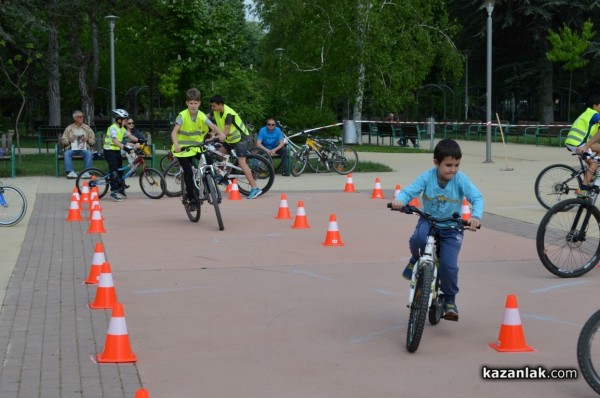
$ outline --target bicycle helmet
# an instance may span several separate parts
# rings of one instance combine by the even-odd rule
[[[128,112],[122,109],[115,109],[113,110],[112,111],[113,117],[116,119],[121,119],[128,118],[129,116]]]

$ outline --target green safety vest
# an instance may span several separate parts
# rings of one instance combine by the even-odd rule
[[[176,136],[178,142],[181,149],[182,148],[188,146],[196,145],[204,141],[205,136],[209,130],[209,128],[206,123],[207,118],[205,114],[199,111],[198,111],[195,123],[192,119],[189,113],[187,109],[179,113],[183,122]],[[201,148],[196,148],[174,154],[174,149],[172,146],[172,151],[175,157],[187,157],[194,156]]]
[[[590,130],[589,124],[591,119],[597,112],[593,109],[587,108],[585,112],[580,115],[575,121],[572,126],[565,141],[565,145],[570,145],[576,147],[586,143],[588,140],[598,132],[598,125],[594,124]],[[587,134],[589,129],[589,135]]]
[[[240,117],[235,111],[228,106],[224,104],[224,112],[222,113],[214,111],[214,116],[216,124],[223,131],[225,127],[225,121],[228,115],[233,115],[233,123],[231,127],[229,135],[227,135],[226,142],[231,144],[239,142],[242,138],[242,134],[245,136],[249,136],[249,131]]]
[[[117,123],[112,124],[107,130],[106,136],[104,142],[104,149],[109,150],[120,150],[120,147],[116,146],[112,141],[112,137],[110,136],[110,132],[111,128],[115,127],[117,130],[117,138],[119,142],[122,142],[125,135],[125,129],[124,127],[120,127]]]

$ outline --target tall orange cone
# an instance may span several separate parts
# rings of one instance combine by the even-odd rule
[[[341,239],[339,231],[335,214],[331,214],[330,216],[328,229],[325,240],[322,244],[324,246],[345,246]]]
[[[237,179],[233,179],[233,182],[232,187],[230,193],[229,200],[242,200],[240,195],[238,186],[237,181]]]
[[[94,210],[92,216],[89,228],[87,232],[88,233],[106,233],[106,231],[103,224],[101,212],[98,210]]]
[[[375,185],[371,198],[374,199],[384,199],[384,195],[382,190],[380,180],[378,176],[375,181]]]
[[[303,201],[299,201],[298,204],[298,208],[296,214],[295,220],[293,225],[292,228],[299,229],[310,228],[307,219],[304,206]]]
[[[534,349],[526,344],[518,308],[516,296],[511,294],[507,296],[505,312],[497,343],[490,343],[489,346],[500,352],[521,352],[534,351]]]
[[[229,180],[228,183],[227,187],[226,185],[225,193],[230,193],[232,188],[232,184],[233,185],[231,180]]]
[[[136,355],[131,350],[129,338],[125,319],[123,306],[120,302],[115,302],[112,310],[112,314],[108,329],[105,343],[104,352],[98,354],[97,357],[99,363],[128,363],[137,361]]]
[[[81,215],[79,203],[74,193],[72,195],[68,216],[65,220],[69,222],[76,221],[82,221],[83,219]]]
[[[97,288],[94,302],[89,304],[90,308],[95,309],[111,309],[117,301],[116,292],[109,263],[105,261],[102,265]]]
[[[286,195],[284,192],[282,195],[281,193],[280,203],[277,216],[274,218],[279,219],[292,219],[289,208]]]
[[[138,389],[134,398],[149,398],[149,393],[147,389]]]
[[[462,205],[461,210],[461,214],[462,220],[466,221],[470,220],[471,216],[471,212],[469,203],[466,198],[467,197],[463,197]]]
[[[106,260],[104,250],[102,243],[98,242],[95,246],[95,249],[89,274],[87,278],[83,281],[87,284],[97,284],[101,271],[102,266]]]
[[[90,189],[87,181],[84,181],[81,190],[81,200],[82,206],[83,208],[83,204],[85,204],[89,206],[90,202]]]
[[[400,184],[397,184],[395,188],[394,196],[394,200],[401,191],[401,187]]]
[[[343,192],[356,192],[355,189],[354,183],[353,182],[353,178],[351,173],[349,173],[347,179]]]

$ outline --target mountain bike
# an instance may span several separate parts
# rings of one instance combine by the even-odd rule
[[[439,246],[436,231],[439,224],[445,224],[450,222],[456,224],[457,230],[462,231],[469,222],[461,219],[459,213],[454,213],[451,218],[437,219],[413,206],[404,206],[400,211],[406,214],[416,214],[426,220],[430,225],[424,252],[413,267],[412,278],[410,282],[409,301],[408,307],[410,311],[407,332],[406,345],[407,351],[413,353],[418,349],[424,328],[427,317],[431,325],[437,325],[443,316],[444,300],[438,271],[439,263]],[[458,317],[446,317],[445,319],[457,321]],[[386,206],[391,209],[391,202]]]
[[[537,253],[542,263],[552,274],[565,278],[578,277],[592,270],[600,260],[600,210],[595,206],[600,190],[600,168],[596,173],[594,182],[587,191],[587,196],[583,198],[569,199],[560,202],[551,207],[541,220],[536,236],[536,245]],[[584,154],[584,158],[589,155],[594,161],[600,161],[600,156]]]
[[[16,224],[22,220],[26,213],[27,207],[27,202],[24,193],[16,187],[8,185],[4,185],[2,181],[0,181],[0,226],[11,226]]]
[[[317,173],[334,171],[339,174],[345,175],[353,171],[358,164],[358,156],[356,152],[352,147],[345,145],[337,146],[334,140],[328,139],[321,139],[306,133],[300,133],[306,135],[306,142],[288,158],[291,163],[291,172],[293,176],[300,176],[305,170],[307,165]]]
[[[228,156],[223,154],[217,148],[222,144],[212,141],[209,145],[205,145],[206,151],[207,161],[213,164],[217,169],[217,173],[221,176],[220,183],[225,185],[229,181],[236,179],[240,194],[247,196],[250,192],[251,186],[238,163],[239,159],[233,148]],[[248,153],[246,156],[246,160],[256,184],[265,193],[270,189],[274,181],[275,175],[272,164],[265,158],[259,155]],[[163,175],[167,181],[166,195],[172,197],[176,197],[181,195],[181,182],[183,174],[176,158],[165,170]]]
[[[544,208],[549,209],[555,204],[566,199],[575,198],[575,192],[583,182],[583,177],[587,169],[587,165],[580,155],[578,157],[580,164],[579,170],[565,164],[555,164],[547,167],[541,171],[536,179],[534,186],[535,195],[538,201]]]
[[[598,372],[600,369],[600,339],[595,339],[597,333],[600,327],[600,310],[598,310],[587,320],[582,329],[579,336],[577,346],[577,359],[582,374],[587,383],[596,393],[600,394],[600,376]]]
[[[219,176],[217,168],[214,163],[211,163],[207,158],[205,147],[212,145],[208,143],[200,143],[200,144],[183,148],[182,151],[190,150],[192,148],[201,148],[204,150],[195,156],[198,160],[197,166],[193,166],[193,180],[196,188],[194,192],[196,204],[191,206],[186,194],[182,195],[182,203],[190,221],[195,222],[199,221],[201,214],[201,206],[205,200],[213,205],[220,230],[224,230],[224,226],[219,206],[222,200],[221,192],[218,188],[217,180]],[[186,192],[185,181],[182,174],[180,179],[181,187],[181,192]]]
[[[140,188],[145,195],[152,199],[159,199],[164,196],[166,188],[166,182],[161,172],[153,168],[147,167],[144,159],[147,154],[148,145],[142,144],[139,149],[135,149],[135,157],[131,159],[131,163],[117,170],[124,175],[117,181],[117,185],[123,189],[128,188],[124,181],[133,176],[138,168],[141,168],[139,179]],[[84,170],[78,174],[76,181],[76,185],[80,193],[84,183],[83,175],[88,172],[91,176],[91,180],[88,184],[90,188],[97,187],[100,199],[105,196],[110,186],[111,178],[111,173],[93,167]]]

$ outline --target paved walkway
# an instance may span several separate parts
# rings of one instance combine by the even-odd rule
[[[480,380],[481,365],[576,367],[574,347],[581,325],[596,308],[592,300],[580,300],[586,293],[594,294],[598,276],[593,273],[574,281],[557,280],[540,266],[532,239],[543,212],[533,194],[533,180],[544,166],[558,162],[574,163],[563,148],[510,145],[492,145],[494,163],[485,163],[485,143],[461,142],[464,154],[461,167],[484,193],[486,208],[483,231],[468,235],[461,259],[461,323],[444,323],[426,330],[423,345],[414,356],[404,352],[405,292],[398,264],[406,263],[406,242],[415,220],[385,211],[385,202],[369,199],[376,177],[380,177],[387,199],[397,184],[405,185],[432,163],[432,154],[360,154],[360,158],[389,164],[395,171],[390,173],[353,175],[359,194],[344,194],[345,176],[307,174],[297,178],[278,177],[272,191],[255,201],[223,201],[226,231],[218,232],[212,211],[205,207],[199,224],[188,222],[176,198],[151,201],[135,191],[125,203],[102,202],[107,234],[86,234],[88,223],[65,223],[73,182],[62,178],[20,178],[4,180],[25,190],[30,204],[27,217],[16,227],[0,229],[0,293],[5,292],[0,320],[0,397],[133,397],[137,388],[148,387],[152,397],[213,396],[277,397],[396,396],[403,390],[415,396],[481,396],[504,397],[510,393],[529,396],[585,396],[592,392],[582,380],[566,382],[492,382]],[[88,309],[97,289],[81,284],[89,270],[95,242],[102,242],[113,269],[119,300],[124,303],[132,347],[139,357],[137,364],[99,365],[92,358],[103,350],[110,312]],[[486,345],[496,339],[507,293],[518,293],[530,344],[536,346],[535,354],[498,355]],[[312,229],[293,231],[286,221],[274,220],[281,192],[286,192],[292,210],[303,199]],[[346,247],[322,248],[330,212],[336,214]],[[550,327],[557,338],[547,336]]]

